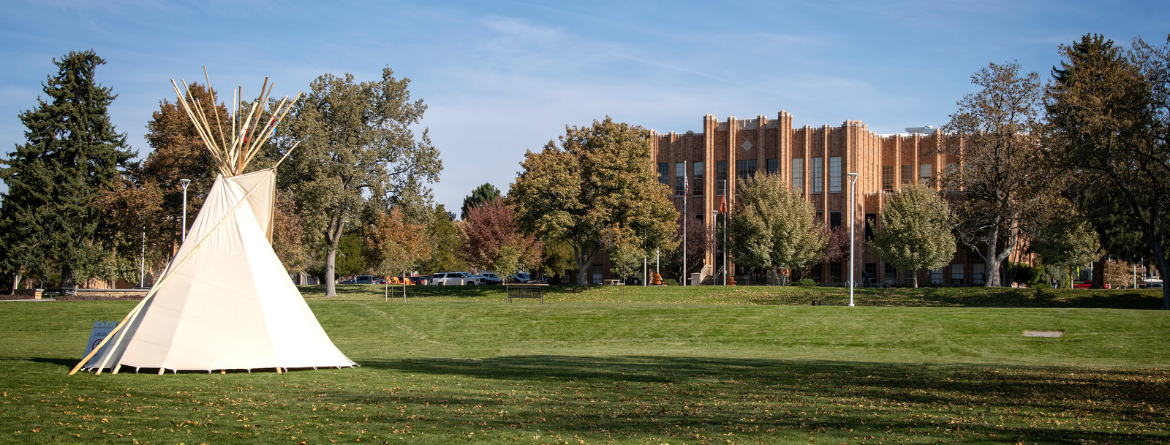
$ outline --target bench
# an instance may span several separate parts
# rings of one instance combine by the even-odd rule
[[[607,279],[602,281],[605,283],[603,284],[608,285],[615,286],[620,285],[624,285],[624,281],[620,279]]]
[[[546,284],[524,284],[522,285],[511,285],[507,286],[507,302],[510,304],[513,298],[526,298],[539,299],[542,305],[543,303],[543,294],[548,285]]]

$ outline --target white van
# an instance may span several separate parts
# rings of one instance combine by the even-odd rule
[[[483,278],[478,278],[467,272],[443,272],[433,274],[430,283],[432,285],[473,285],[484,284],[479,281]]]

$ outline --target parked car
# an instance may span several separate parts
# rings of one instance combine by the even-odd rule
[[[352,278],[351,279],[340,281],[339,284],[356,284],[356,280]]]
[[[374,284],[374,277],[370,275],[359,275],[354,277],[354,284]]]
[[[497,274],[490,272],[481,273],[478,277],[482,278],[484,284],[491,285],[498,285],[502,284],[502,281]]]
[[[387,281],[383,278],[379,278],[375,277],[373,280],[373,284],[379,284],[383,285],[387,284]]]
[[[1089,289],[1091,286],[1091,281],[1086,281],[1084,282],[1078,283],[1073,286],[1074,289]],[[1111,285],[1107,282],[1104,286],[1105,289],[1111,289]]]
[[[514,282],[523,283],[527,283],[532,280],[531,276],[525,272],[516,272],[508,278]]]
[[[411,282],[412,284],[417,285],[424,285],[429,284],[431,279],[431,275],[418,275],[412,276],[407,277]]]
[[[482,277],[477,277],[467,272],[443,272],[434,274],[432,276],[430,284],[433,285],[474,285],[483,284]]]

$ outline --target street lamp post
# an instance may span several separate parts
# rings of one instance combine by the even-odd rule
[[[850,186],[849,215],[850,256],[850,263],[849,272],[850,276],[849,283],[850,307],[854,307],[854,283],[855,279],[854,264],[854,242],[855,234],[854,229],[855,209],[854,205],[855,185],[858,178],[858,173],[854,172],[848,173]]]
[[[142,228],[142,247],[140,261],[140,284],[139,289],[144,288],[144,269],[145,247],[145,225]]]
[[[185,242],[185,238],[187,229],[187,191],[189,183],[191,182],[190,179],[179,179],[183,189],[183,200],[182,223],[182,241]]]

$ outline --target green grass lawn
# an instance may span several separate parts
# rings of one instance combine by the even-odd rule
[[[314,312],[339,348],[363,366],[354,369],[255,373],[153,375],[65,374],[79,359],[93,321],[121,319],[135,302],[3,302],[0,312],[0,443],[612,443],[1019,443],[1170,443],[1170,312],[1131,308],[1161,307],[1158,292],[946,289],[858,290],[856,308],[839,306],[849,297],[844,289],[756,287],[722,288],[627,288],[624,305],[620,288],[552,288],[544,305],[530,299],[507,304],[499,287],[411,287],[403,304],[400,289],[385,303],[379,286],[342,286],[339,298],[324,298],[316,287],[303,289]],[[1060,330],[1061,338],[1022,337],[1023,330]]]

